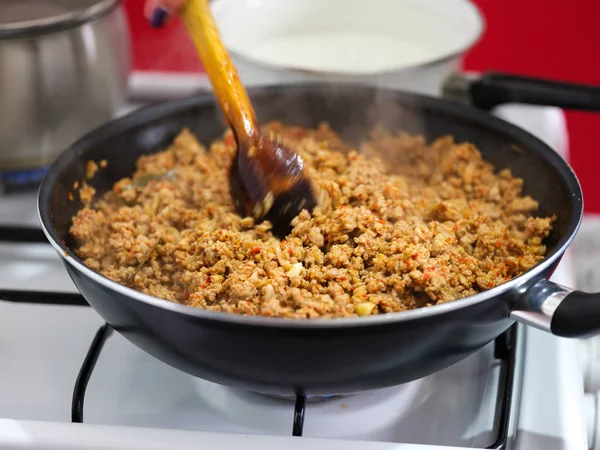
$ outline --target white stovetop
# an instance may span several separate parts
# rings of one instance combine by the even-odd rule
[[[116,334],[109,339],[89,385],[84,412],[85,425],[70,423],[70,404],[74,381],[92,339],[102,322],[92,309],[85,308],[11,304],[0,302],[0,449],[24,448],[53,449],[203,449],[227,450],[240,448],[265,450],[286,447],[292,450],[310,448],[328,450],[378,449],[411,450],[440,449],[444,447],[401,444],[402,436],[388,437],[392,443],[342,439],[291,438],[286,435],[291,427],[291,405],[288,419],[272,417],[269,424],[258,431],[248,423],[240,423],[241,411],[244,402],[224,404],[225,396],[213,395],[209,399],[222,414],[229,415],[229,422],[214,418],[218,415],[199,411],[197,402],[201,401],[197,388],[200,382],[151,358]],[[526,357],[524,361],[523,395],[517,422],[518,434],[514,448],[521,450],[577,450],[587,448],[581,405],[583,390],[577,355],[577,342],[553,337],[539,331],[522,327]],[[0,288],[17,288],[76,291],[57,256],[49,246],[32,246],[0,245]],[[565,154],[566,138],[562,113],[554,108],[502,108],[499,114],[531,130]],[[36,224],[35,196],[25,194],[0,198],[0,223]],[[568,256],[553,278],[564,285],[573,285]],[[305,426],[306,435],[319,436],[316,416],[308,409]],[[461,394],[459,383],[446,385],[446,396],[473,394],[467,391]],[[422,396],[424,391],[390,390],[390,396]],[[338,424],[350,423],[352,411],[342,407]],[[460,364],[481,364],[485,359],[485,352]],[[443,428],[444,423],[427,423],[432,431]],[[451,410],[447,412],[450,421],[461,411]],[[480,386],[466,386],[469,391],[484,389]],[[192,87],[205,81],[190,79]]]

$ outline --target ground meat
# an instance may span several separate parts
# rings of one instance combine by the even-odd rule
[[[77,213],[70,231],[78,243],[76,253],[86,264],[112,280],[157,297],[215,311],[240,314],[300,318],[363,316],[413,309],[456,300],[498,286],[529,269],[545,257],[546,248],[543,241],[550,231],[554,217],[533,217],[538,202],[522,194],[523,182],[505,169],[496,174],[473,145],[442,137],[428,146],[423,137],[377,131],[356,151],[345,144],[326,124],[312,131],[270,122],[265,130],[279,134],[302,156],[319,191],[320,204],[313,212],[304,211],[294,219],[292,233],[282,242],[271,234],[269,222],[255,224],[253,218],[237,216],[229,193],[228,169],[236,147],[230,130],[206,149],[185,129],[168,150],[139,158],[134,176],[116,182],[112,190]],[[81,198],[88,201],[89,186]]]

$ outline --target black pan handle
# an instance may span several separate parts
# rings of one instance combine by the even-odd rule
[[[596,294],[574,291],[566,295],[555,311],[551,323],[551,330],[554,335],[565,337],[578,337],[583,338],[595,335],[600,334],[600,293]]]
[[[519,299],[511,314],[511,318],[525,324],[550,332],[554,335],[569,338],[585,338],[600,334],[600,293],[587,293],[570,289],[547,280],[542,280],[527,290]]]
[[[562,82],[544,79],[493,72],[489,72],[479,76],[472,76],[461,74],[453,74],[447,79],[443,89],[445,97],[464,102],[488,111],[498,106],[511,103],[550,106],[576,110],[600,112],[600,87]]]

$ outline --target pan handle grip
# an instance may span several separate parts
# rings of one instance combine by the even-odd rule
[[[569,338],[585,338],[600,334],[600,293],[587,293],[571,289],[546,280],[542,280],[527,290],[519,299],[511,314],[511,318],[522,323],[550,332],[554,335]]]
[[[449,77],[444,86],[443,90],[446,97],[461,101],[489,111],[498,106],[511,103],[550,106],[576,110],[600,112],[600,87],[562,82],[544,79],[493,72],[489,72],[479,76],[472,76],[461,74],[454,74]]]
[[[578,291],[573,291],[566,296],[555,311],[551,323],[551,330],[553,334],[565,337],[579,337],[583,338],[592,336],[600,333],[600,293],[595,294]]]

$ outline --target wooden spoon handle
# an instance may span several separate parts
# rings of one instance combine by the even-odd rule
[[[222,41],[208,4],[208,0],[187,0],[180,11],[181,18],[198,52],[217,98],[229,123],[239,140],[249,138],[258,132],[258,123],[246,91],[239,79],[238,74]]]

